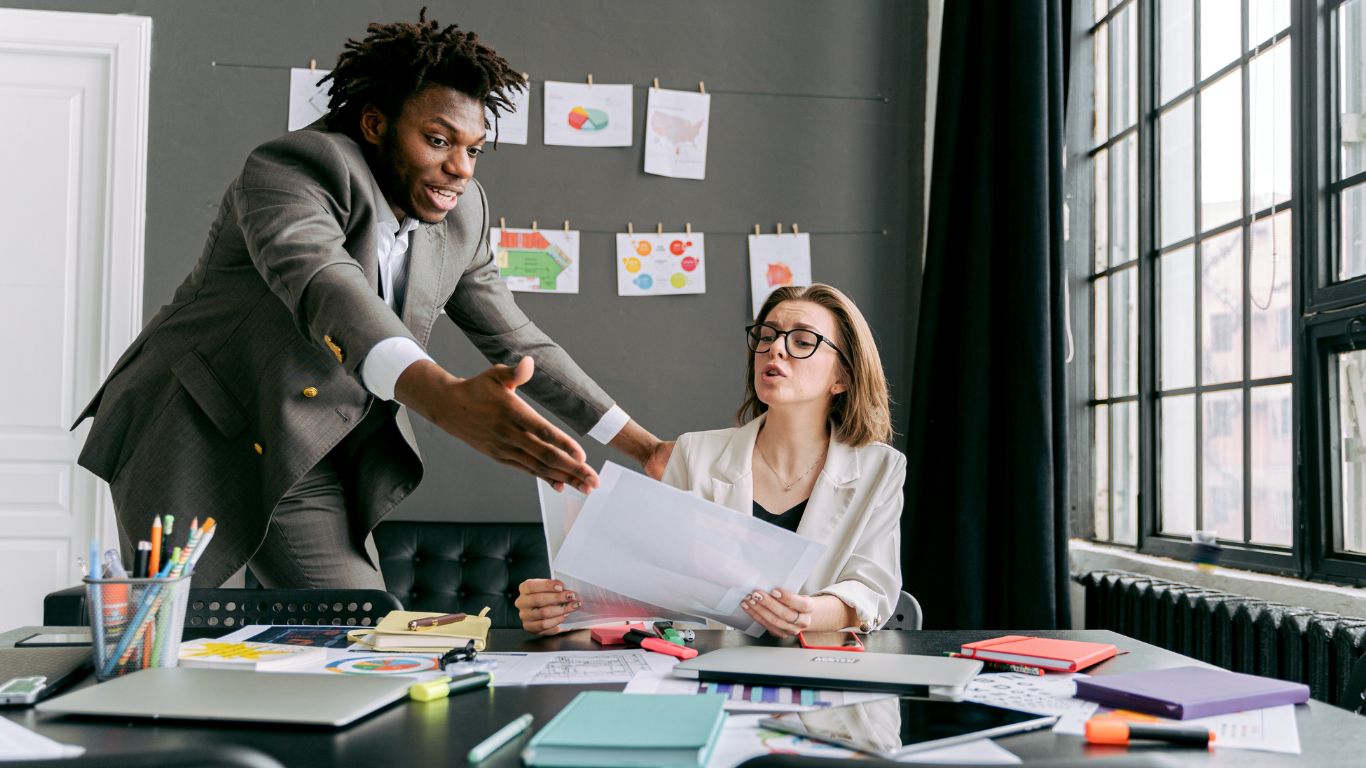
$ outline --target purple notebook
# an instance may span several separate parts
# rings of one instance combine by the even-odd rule
[[[1192,719],[1272,706],[1305,702],[1310,696],[1309,687],[1303,684],[1203,667],[1186,666],[1159,670],[1081,678],[1076,681],[1076,697],[1116,708],[1122,708],[1177,719]]]

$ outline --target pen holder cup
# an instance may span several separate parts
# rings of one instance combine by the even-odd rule
[[[85,579],[96,676],[102,681],[147,668],[176,666],[190,585],[190,576],[172,578],[112,579]]]

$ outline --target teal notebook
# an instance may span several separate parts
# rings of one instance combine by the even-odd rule
[[[707,761],[725,720],[724,697],[703,695],[642,695],[600,691],[587,691],[580,694],[531,739],[522,756],[526,765],[560,768],[678,766],[704,766]]]

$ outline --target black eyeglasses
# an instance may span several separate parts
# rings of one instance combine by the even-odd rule
[[[783,337],[785,349],[788,356],[795,359],[803,359],[811,357],[818,350],[821,343],[827,344],[847,362],[845,355],[835,344],[822,335],[809,329],[797,328],[786,331],[780,330],[766,324],[755,324],[746,327],[747,343],[751,352],[758,353],[768,352],[779,337]]]

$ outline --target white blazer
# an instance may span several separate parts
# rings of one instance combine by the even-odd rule
[[[904,455],[882,442],[854,448],[832,440],[823,469],[814,486],[796,533],[828,545],[802,590],[804,594],[833,594],[856,611],[862,631],[880,628],[892,615],[901,590],[900,551],[900,519],[906,464]],[[757,436],[765,417],[761,415],[742,427],[684,434],[678,438],[662,481],[747,515],[752,515],[753,501],[752,457]]]

